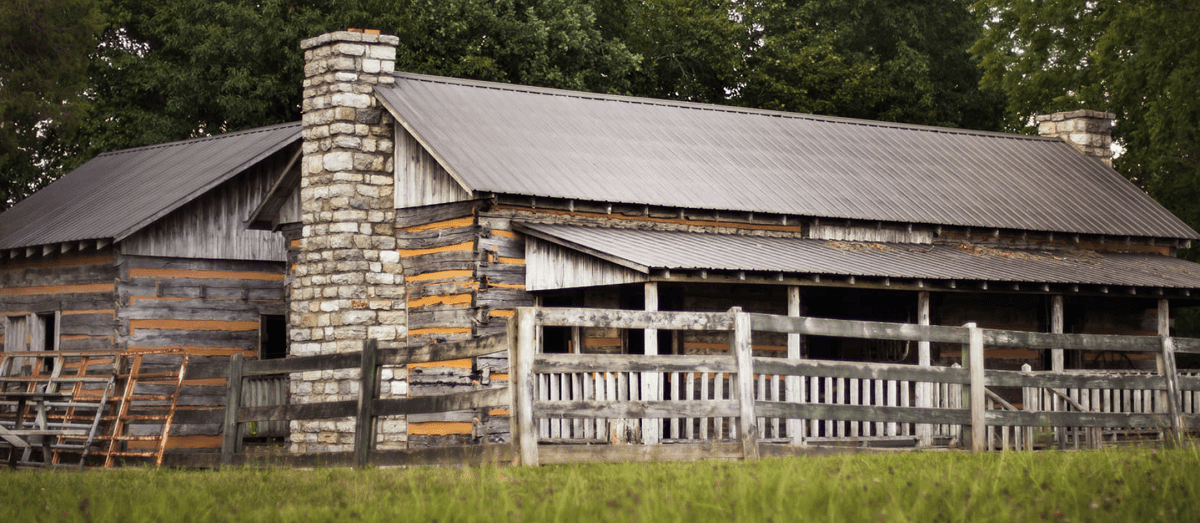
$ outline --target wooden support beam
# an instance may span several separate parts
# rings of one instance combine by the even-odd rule
[[[759,460],[757,419],[755,413],[754,384],[754,373],[751,338],[751,318],[738,307],[734,307],[730,312],[734,319],[734,329],[731,334],[732,350],[735,357],[737,368],[737,399],[739,406],[739,417],[738,434],[742,444],[744,460]]]
[[[927,290],[918,293],[917,321],[919,325],[926,326],[930,325],[930,294]],[[932,400],[933,384],[928,382],[919,382],[917,390],[917,408],[932,408]],[[918,341],[918,365],[922,367],[929,367],[931,363],[931,344],[927,341]],[[932,446],[932,424],[917,424],[918,445],[924,447]]]
[[[370,339],[365,342],[361,358],[360,369],[360,386],[355,431],[354,450],[355,460],[358,466],[363,467],[368,466],[371,451],[375,448],[375,415],[373,411],[373,401],[378,398],[380,368],[377,364],[377,356],[378,342],[374,339]]]
[[[973,323],[969,323],[965,325],[969,331],[969,344],[965,346],[964,363],[969,369],[970,381],[968,402],[971,415],[970,445],[973,452],[986,452],[986,437],[987,427],[985,413],[985,382],[983,344],[983,332]]]
[[[519,307],[510,328],[510,368],[511,418],[514,425],[512,429],[513,442],[519,458],[519,464],[523,466],[538,466],[537,429],[534,421],[533,404],[536,392],[532,365],[535,351],[535,319],[536,309],[527,307]]]
[[[238,418],[241,403],[243,380],[242,374],[244,358],[243,354],[239,352],[230,357],[227,379],[227,393],[222,436],[221,465],[232,465],[234,454],[240,450],[241,442]]]
[[[659,399],[659,389],[660,377],[659,373],[651,371],[642,373],[641,386],[641,399],[645,401],[655,401]],[[660,428],[661,420],[652,418],[642,419],[642,429],[643,443],[647,445],[654,445],[660,443]],[[646,282],[644,286],[644,307],[647,312],[657,312],[659,307],[659,288],[657,282]],[[658,355],[658,330],[648,328],[644,331],[644,355]]]
[[[1157,306],[1157,332],[1160,338],[1164,339],[1163,350],[1155,355],[1158,374],[1171,383],[1175,377],[1175,373],[1170,371],[1174,366],[1173,344],[1169,342],[1170,332],[1170,314],[1169,299],[1159,299]],[[1155,411],[1159,413],[1170,412],[1174,423],[1177,416],[1174,407],[1178,404],[1168,391],[1164,390],[1157,393],[1156,403],[1158,407]],[[1168,351],[1172,361],[1167,361]],[[1179,433],[1176,425],[1175,430],[1175,436]]]
[[[1062,295],[1055,295],[1051,297],[1050,333],[1055,334],[1062,334],[1064,330],[1064,299]],[[1051,349],[1051,370],[1056,374],[1062,374],[1064,369],[1064,349]],[[1065,428],[1055,428],[1054,436],[1059,445],[1060,449],[1065,449],[1066,442],[1065,437]],[[1057,412],[1061,410],[1061,399],[1057,396],[1053,396],[1051,400],[1051,410]]]
[[[785,396],[787,401],[791,403],[804,403],[804,392],[799,376],[788,376],[785,380]],[[790,362],[802,359],[803,355],[803,336],[797,333],[788,333],[787,338],[787,357]],[[789,317],[800,317],[802,309],[801,287],[796,286],[789,286],[787,291],[788,303],[787,308]],[[788,419],[786,425],[787,433],[792,445],[806,445],[803,433],[804,420],[796,419]]]

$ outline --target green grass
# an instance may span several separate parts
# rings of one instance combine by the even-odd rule
[[[767,459],[751,463],[715,462],[565,466],[360,470],[342,469],[290,470],[286,469],[199,471],[141,469],[0,472],[0,502],[4,521],[84,521],[88,522],[193,521],[588,521],[652,522],[729,521],[1072,521],[1196,521],[1200,513],[1200,451],[1190,448],[1170,450],[1131,449],[1085,452],[993,453],[980,455],[952,452],[865,454],[815,458]]]

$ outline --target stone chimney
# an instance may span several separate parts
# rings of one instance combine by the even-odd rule
[[[1061,138],[1083,154],[1098,158],[1107,165],[1112,166],[1111,131],[1115,114],[1090,110],[1078,110],[1044,115],[1036,115],[1035,118],[1040,136]]]
[[[300,42],[305,54],[303,93],[303,152],[301,187],[302,234],[289,294],[291,354],[297,356],[359,351],[369,337],[382,341],[404,339],[406,322],[403,280],[394,234],[393,155],[395,121],[376,99],[375,86],[392,86],[397,37],[353,30],[325,34]],[[358,369],[295,374],[290,382],[292,403],[354,400],[358,394]],[[352,449],[354,421],[292,421],[291,450],[295,452],[343,451]],[[381,393],[406,394],[401,370],[384,372]]]

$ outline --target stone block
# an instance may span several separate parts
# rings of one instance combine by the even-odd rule
[[[355,155],[350,152],[332,152],[324,155],[322,161],[322,167],[328,171],[342,171],[354,169]]]
[[[357,42],[341,42],[330,46],[332,53],[353,56],[362,56],[367,53],[368,46]]]

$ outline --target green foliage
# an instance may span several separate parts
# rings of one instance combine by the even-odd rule
[[[980,26],[968,9],[968,2],[957,0],[934,2],[911,0],[870,1],[864,0],[820,0],[804,2],[768,0],[748,5],[745,14],[757,45],[749,57],[745,82],[738,89],[737,103],[741,105],[842,116],[945,126],[998,130],[1003,101],[999,92],[978,89],[980,74],[967,51],[980,34]]]
[[[985,71],[984,84],[1008,93],[1008,117],[1010,128],[1019,129],[1034,114],[1082,108],[1111,111],[1118,116],[1112,135],[1125,150],[1113,166],[1191,226],[1200,227],[1200,81],[1200,34],[1200,7],[1194,2],[1097,0],[981,0],[974,7],[988,22],[987,32],[971,51],[981,58]],[[1195,260],[1195,251],[1186,255]]]
[[[639,96],[721,104],[727,103],[732,89],[740,83],[747,53],[751,46],[752,33],[731,14],[732,4],[727,0],[608,0],[596,3],[600,29],[608,38],[624,42],[640,59],[637,72],[629,76],[630,93]]]
[[[396,70],[542,86],[932,124],[994,129],[996,96],[976,89],[978,72],[963,49],[977,34],[979,24],[967,14],[960,0],[934,6],[920,1],[812,0],[807,2],[694,0],[106,0],[97,15],[96,0],[56,0],[62,4],[91,6],[87,15],[71,14],[80,36],[103,31],[99,44],[85,40],[58,53],[74,64],[75,76],[29,92],[46,93],[42,111],[25,120],[54,123],[44,129],[6,115],[7,135],[37,136],[39,147],[22,147],[41,156],[7,157],[5,179],[32,190],[32,180],[46,180],[100,152],[195,137],[299,119],[303,59],[298,42],[321,33],[354,27],[376,29],[399,36]],[[87,56],[86,85],[79,65]],[[39,3],[22,0],[8,10]],[[50,78],[31,69],[20,74]],[[39,35],[60,33],[40,26]],[[52,105],[67,112],[47,112]]]
[[[629,73],[636,67],[637,58],[622,42],[604,39],[596,25],[596,16],[589,3],[581,0],[411,0],[393,5],[398,22],[382,29],[400,37],[396,66],[398,70],[521,84],[604,92],[622,92],[627,89]]]
[[[80,93],[87,80],[86,71],[87,58],[94,49],[101,22],[97,0],[11,0],[0,4],[0,211],[30,194],[73,166],[64,160],[74,148],[75,132],[79,124]]]
[[[370,469],[175,471],[163,469],[27,472],[0,472],[0,499],[9,520],[26,522],[193,521],[622,521],[684,522],[705,521],[1006,521],[1190,521],[1200,517],[1200,484],[1193,479],[1200,455],[1194,448],[1162,451],[1132,449],[1066,453],[1060,452],[967,454],[952,452],[847,455],[818,458],[767,459],[755,462],[716,462],[557,466],[534,468],[430,468],[374,470]]]

